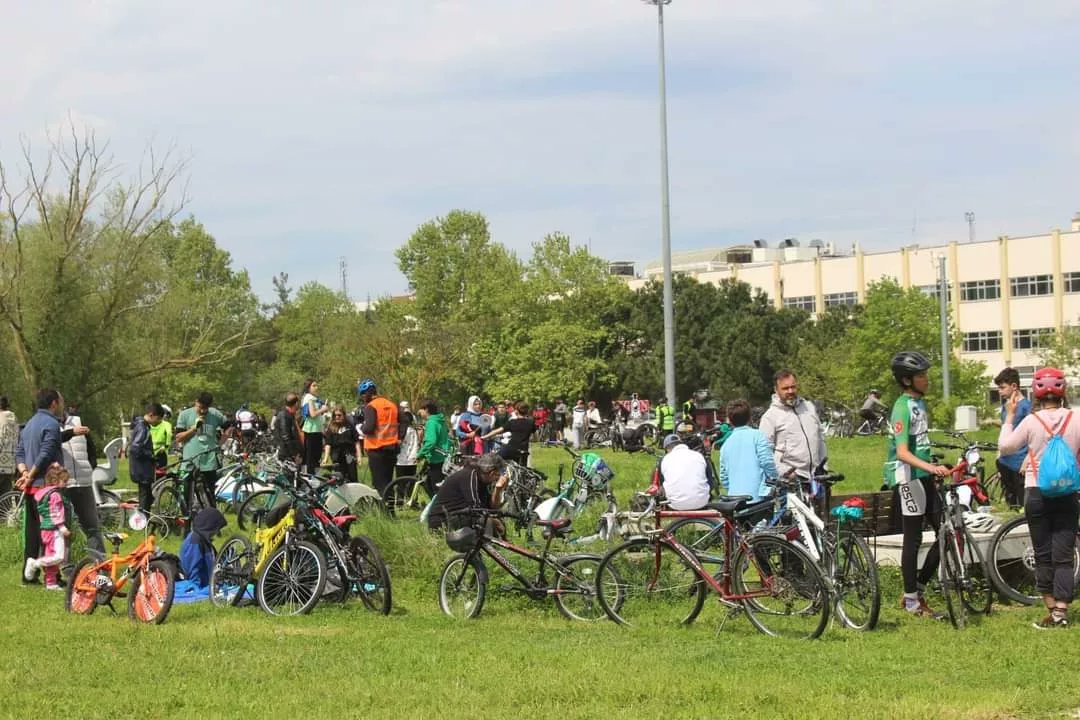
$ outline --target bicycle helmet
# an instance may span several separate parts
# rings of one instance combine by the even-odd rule
[[[359,396],[376,390],[376,386],[373,380],[369,379],[364,379],[358,383],[356,391]]]
[[[1035,372],[1032,383],[1032,388],[1035,398],[1040,399],[1049,396],[1063,398],[1066,392],[1066,382],[1064,373],[1059,369],[1051,367],[1042,368]]]
[[[921,353],[917,351],[903,351],[896,354],[892,359],[890,365],[893,375],[897,382],[903,385],[902,379],[909,379],[920,373],[928,370],[931,366],[930,361]]]
[[[963,520],[966,527],[973,532],[980,533],[990,533],[995,531],[997,527],[997,523],[993,516],[985,513],[964,511],[963,514]]]
[[[471,527],[468,526],[447,532],[445,539],[447,545],[452,549],[459,552],[467,552],[475,546],[477,539],[476,531]]]
[[[171,418],[172,414],[171,408],[166,404],[162,404],[161,406],[163,410],[163,418],[166,419]]]

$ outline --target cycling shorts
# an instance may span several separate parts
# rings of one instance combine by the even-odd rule
[[[932,479],[928,477],[904,479],[897,484],[898,498],[901,508],[902,515],[910,517],[924,516],[935,511],[937,503],[937,493]]]

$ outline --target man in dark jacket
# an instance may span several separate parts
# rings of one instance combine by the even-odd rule
[[[45,474],[49,467],[63,462],[60,418],[64,405],[63,397],[57,390],[50,388],[39,390],[36,399],[36,412],[26,424],[20,434],[16,449],[16,462],[19,476],[15,487],[28,493],[34,488],[43,486]],[[28,500],[23,503],[24,513],[24,560],[39,557],[41,548],[40,534],[40,522],[34,501]],[[20,574],[23,584],[39,584],[38,578],[27,580]]]
[[[300,439],[296,416],[299,408],[299,396],[294,392],[289,392],[286,396],[284,408],[278,412],[274,424],[274,429],[278,444],[278,459],[283,461],[287,460],[300,463],[303,453],[303,447]]]

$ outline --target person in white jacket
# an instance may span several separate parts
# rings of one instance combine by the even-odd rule
[[[96,449],[90,435],[90,428],[83,425],[79,416],[69,413],[63,421],[61,437],[63,442],[62,447],[63,464],[70,477],[63,491],[64,495],[71,504],[79,523],[86,536],[86,547],[105,555],[104,539],[101,533],[100,522],[92,481],[93,470],[96,465]]]
[[[776,470],[782,477],[796,474],[812,477],[819,468],[823,468],[827,461],[827,452],[823,429],[813,404],[798,395],[798,383],[795,374],[789,370],[779,370],[774,377],[774,393],[770,406],[760,420],[759,429],[773,445]]]

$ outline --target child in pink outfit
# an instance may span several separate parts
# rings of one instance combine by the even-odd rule
[[[44,570],[46,590],[58,590],[63,589],[59,582],[59,566],[66,560],[68,541],[71,532],[66,526],[66,512],[65,503],[61,491],[65,482],[61,475],[50,472],[46,474],[46,485],[34,489],[32,494],[40,519],[41,556],[37,558],[28,558],[23,575],[29,580],[33,578],[38,570]]]

